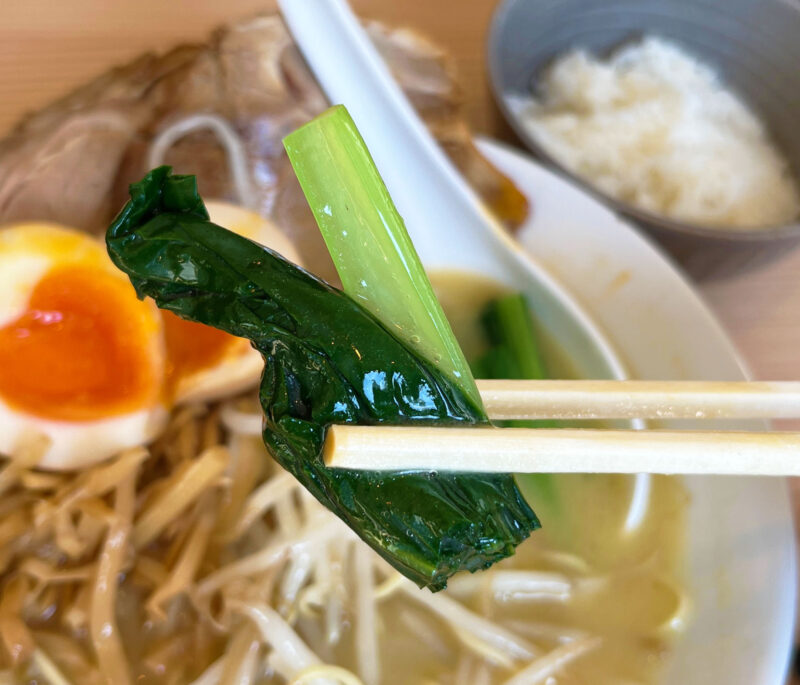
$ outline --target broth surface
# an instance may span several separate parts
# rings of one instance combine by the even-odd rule
[[[601,646],[568,666],[550,685],[631,683],[654,682],[687,618],[689,600],[683,587],[684,535],[688,494],[680,477],[653,476],[649,507],[639,527],[627,532],[624,526],[634,484],[631,476],[590,474],[519,475],[518,482],[543,526],[518,548],[516,555],[498,564],[495,569],[534,569],[568,574],[577,591],[569,601],[487,602],[483,605],[495,621],[512,626],[524,635],[520,622],[528,622],[532,633],[538,625],[541,640],[546,626],[563,626],[566,633],[586,633],[602,637]],[[509,291],[494,281],[475,276],[446,271],[431,274],[432,283],[468,361],[479,355],[486,347],[478,317],[482,309],[489,301]],[[574,364],[561,353],[558,343],[537,329],[538,338],[550,378],[578,378]],[[544,642],[554,648],[561,641],[557,638]],[[491,682],[504,682],[500,673]],[[405,683],[421,682],[410,677]]]

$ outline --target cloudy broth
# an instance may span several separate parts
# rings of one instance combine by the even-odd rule
[[[652,478],[648,506],[638,525],[626,527],[633,488],[633,477],[582,473],[518,477],[519,484],[544,526],[519,547],[516,554],[481,575],[454,578],[447,591],[493,621],[525,637],[545,653],[571,642],[598,637],[591,649],[551,676],[535,682],[563,685],[654,682],[688,618],[690,602],[683,584],[684,532],[688,495],[680,478],[657,476]],[[388,683],[458,683],[463,650],[447,623],[420,613],[401,596],[388,600],[384,616],[392,638],[384,642],[383,655]],[[455,272],[442,272],[431,275],[435,290],[468,359],[474,358],[486,348],[478,317],[486,302],[508,291],[495,282]],[[568,581],[568,593],[509,599],[492,586],[492,573],[532,569]],[[550,378],[576,378],[575,365],[561,354],[555,341],[541,336],[539,340]],[[491,683],[505,683],[519,666],[492,665],[474,669],[470,676]]]

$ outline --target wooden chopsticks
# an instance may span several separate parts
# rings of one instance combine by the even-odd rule
[[[323,457],[330,467],[363,470],[417,470],[516,473],[623,473],[777,475],[800,475],[800,433],[767,432],[641,431],[510,428],[472,428],[336,425],[329,429]]]
[[[746,382],[683,381],[547,380],[536,381],[520,380],[478,380],[477,384],[489,417],[494,420],[521,419],[687,419],[800,418],[800,382]]]
[[[483,472],[564,472],[724,474],[753,475],[800,475],[800,432],[691,431],[428,427],[335,425],[329,429],[324,452],[325,463],[336,468],[371,470],[402,470],[411,469]],[[603,381],[479,381],[478,386],[491,419],[632,419],[783,418],[800,417],[800,383]]]

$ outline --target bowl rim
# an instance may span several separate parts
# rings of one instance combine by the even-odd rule
[[[732,228],[728,226],[706,226],[685,222],[643,209],[614,197],[599,188],[584,177],[570,170],[546,150],[528,130],[517,111],[509,102],[510,92],[505,86],[499,46],[508,15],[516,4],[516,0],[502,0],[493,13],[490,23],[487,44],[487,54],[489,82],[492,93],[505,119],[518,137],[536,157],[557,173],[576,184],[591,195],[613,209],[635,220],[637,225],[666,234],[679,234],[686,237],[701,238],[730,243],[743,244],[800,239],[800,219],[785,224],[742,228]]]
[[[611,341],[635,377],[664,377],[665,364],[667,377],[703,376],[710,360],[713,377],[750,378],[749,369],[716,317],[701,298],[692,282],[647,236],[589,194],[520,149],[498,141],[478,139],[479,148],[531,197],[547,193],[550,197],[522,228],[521,243],[526,251],[555,266],[554,276],[582,302],[588,313],[605,331],[615,331]],[[761,482],[760,486],[769,486],[768,505],[781,501],[781,544],[772,546],[776,582],[765,585],[779,588],[770,599],[769,625],[737,621],[735,632],[739,643],[759,645],[748,665],[748,678],[735,678],[735,683],[783,683],[790,668],[798,591],[794,526],[789,507],[787,483]],[[730,675],[738,666],[723,667],[729,658],[722,656],[709,663],[703,639],[707,634],[708,602],[723,610],[728,603],[714,590],[705,598],[706,609],[691,619],[689,629],[679,640],[658,683],[684,683],[687,667],[693,671],[692,683],[722,682],[712,677],[721,671]],[[686,579],[689,588],[701,591],[721,576],[696,572],[692,559],[718,556],[720,548],[709,550],[707,531],[721,520],[716,510],[699,516],[690,503],[689,516],[695,511],[695,525],[690,525],[688,536]],[[651,320],[655,329],[648,343],[629,343],[628,326],[639,326],[642,305],[648,307],[661,298],[669,299],[664,305],[666,314]],[[686,476],[685,481],[690,490],[701,495],[693,499],[695,506],[711,492],[735,486],[736,481]],[[610,296],[602,284],[613,283],[617,274],[628,269],[638,277]],[[712,621],[712,634],[729,638],[730,615]],[[562,214],[565,201],[569,207],[572,198],[575,202],[576,216],[560,226],[553,213]],[[685,333],[696,323],[703,334],[699,347],[705,350],[698,358],[695,343]],[[661,340],[661,334],[678,344],[652,351],[653,340]],[[676,352],[682,360],[687,353],[688,369],[671,364]],[[661,356],[660,371],[654,373],[650,360]],[[560,245],[584,244],[587,250],[562,249]],[[741,530],[731,548],[744,549]],[[724,527],[720,534],[723,542],[731,532],[731,527]],[[596,232],[598,227],[610,229],[607,237]],[[736,520],[739,496],[731,519]],[[759,527],[756,537],[760,540],[764,529]],[[748,481],[747,487],[754,487],[757,479]],[[620,332],[620,318],[626,322]],[[525,180],[529,169],[533,178]],[[581,231],[570,227],[581,224]]]

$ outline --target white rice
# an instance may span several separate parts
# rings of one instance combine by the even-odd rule
[[[627,45],[602,62],[581,49],[562,56],[547,70],[539,84],[540,98],[518,103],[531,134],[557,161],[607,194],[649,211],[692,223],[731,228],[766,227],[788,223],[800,216],[800,193],[788,165],[753,112],[721,82],[717,74],[673,44],[651,36],[638,43]]]

